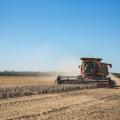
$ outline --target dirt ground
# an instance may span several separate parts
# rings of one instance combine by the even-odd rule
[[[107,88],[103,89],[103,88],[96,89],[82,90],[73,91],[60,93],[47,94],[35,95],[26,97],[22,97],[7,99],[1,99],[0,102],[0,120],[120,120],[120,87],[118,87],[113,89]],[[56,78],[50,77],[0,77],[0,87],[6,87],[30,85],[36,85],[47,84],[49,85],[54,84],[54,79]],[[117,83],[119,86],[120,81],[119,79],[113,76],[111,77],[118,82]]]
[[[57,93],[53,94],[35,95],[27,97],[14,98],[12,99],[0,100],[0,120],[120,120],[120,88],[112,89],[107,88],[105,89],[100,89],[82,90],[69,92]]]

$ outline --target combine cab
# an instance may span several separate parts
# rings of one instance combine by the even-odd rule
[[[111,69],[112,65],[113,64],[102,63],[101,61],[103,60],[100,58],[81,58],[82,62],[83,63],[79,66],[80,70],[80,75],[78,76],[58,76],[56,82],[59,84],[97,84],[98,86],[107,87],[115,87],[115,82],[112,80],[111,79],[109,76],[108,67],[110,67]]]

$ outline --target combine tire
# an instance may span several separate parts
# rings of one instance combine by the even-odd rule
[[[116,85],[115,81],[111,80],[110,79],[109,84],[110,88],[114,88]]]

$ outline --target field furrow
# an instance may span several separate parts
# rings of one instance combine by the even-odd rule
[[[119,114],[120,110],[120,89],[104,89],[100,88],[102,89],[81,90],[77,91],[73,91],[61,93],[48,94],[40,95],[35,95],[27,97],[14,98],[12,99],[0,100],[0,114],[1,120],[49,120],[47,119],[52,120],[56,119],[61,120],[65,119],[68,120],[72,119],[79,120],[79,119],[84,120],[102,120],[119,120],[120,116]]]

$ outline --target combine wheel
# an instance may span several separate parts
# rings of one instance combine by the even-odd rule
[[[115,81],[111,80],[110,79],[109,84],[110,88],[114,88],[116,85]]]

